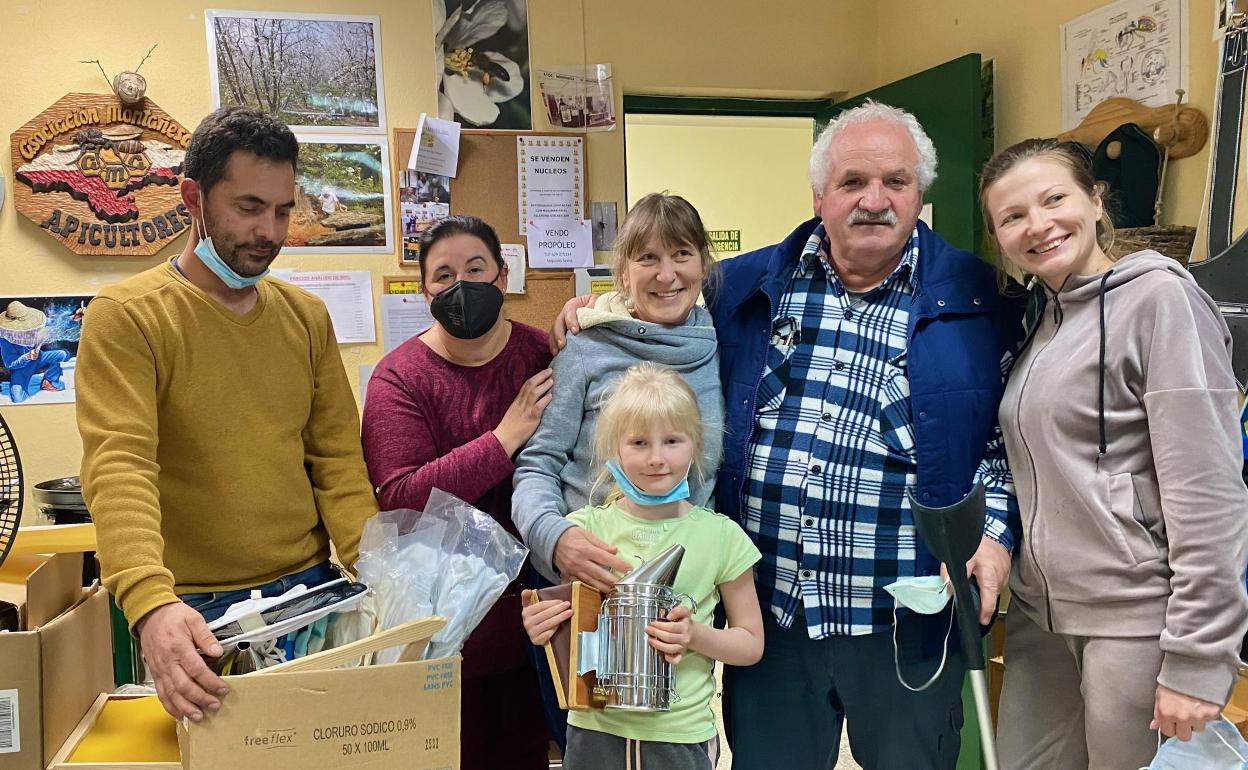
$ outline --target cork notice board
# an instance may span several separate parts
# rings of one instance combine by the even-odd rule
[[[548,136],[566,138],[567,134],[532,132],[499,133],[466,129],[461,132],[458,174],[451,182],[450,213],[455,214],[470,214],[480,217],[494,227],[502,243],[523,244],[528,252],[527,240],[519,231],[517,150],[516,136]],[[529,269],[526,273],[526,294],[507,294],[504,305],[508,318],[548,330],[562,307],[574,294],[574,276],[571,270]],[[392,144],[395,153],[394,164],[395,169],[405,169],[416,133],[414,129],[395,128]],[[397,201],[399,174],[395,173],[393,197]],[[396,217],[396,226],[401,228],[401,217]],[[396,233],[396,242],[401,243],[401,235]]]

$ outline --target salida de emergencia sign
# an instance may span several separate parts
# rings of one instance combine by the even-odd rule
[[[712,247],[716,252],[721,254],[741,251],[741,232],[738,228],[733,230],[712,230],[708,231],[708,236],[711,242]]]

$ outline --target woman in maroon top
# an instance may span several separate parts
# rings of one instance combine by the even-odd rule
[[[535,328],[505,319],[500,312],[508,274],[494,229],[477,217],[454,216],[437,223],[421,236],[419,260],[424,293],[435,321],[430,329],[393,350],[378,364],[368,386],[362,426],[365,457],[382,509],[422,509],[435,486],[477,506],[519,539],[511,517],[513,458],[537,428],[552,385],[547,335]],[[520,586],[523,579],[511,585],[470,636],[463,649],[461,764],[463,770],[546,769],[549,740],[536,676],[528,658],[528,641],[521,624]]]

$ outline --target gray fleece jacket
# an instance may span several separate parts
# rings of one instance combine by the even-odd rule
[[[1071,276],[1057,294],[1051,293],[1033,337],[1014,365],[1000,408],[1000,418],[1022,515],[1023,537],[1010,582],[1017,606],[1039,625],[1057,633],[1081,636],[1158,637],[1164,658],[1158,682],[1178,692],[1224,704],[1236,677],[1239,647],[1248,624],[1248,597],[1243,583],[1248,552],[1248,493],[1241,478],[1242,457],[1236,384],[1231,367],[1229,330],[1213,302],[1177,262],[1150,250],[1123,257],[1101,276]]]
[[[559,580],[553,561],[555,543],[573,525],[565,520],[566,514],[590,504],[599,505],[613,486],[607,483],[593,489],[600,468],[593,460],[593,437],[600,403],[615,379],[631,366],[644,360],[671,367],[683,376],[698,398],[704,427],[700,477],[696,470],[690,473],[691,504],[706,506],[714,489],[715,473],[722,457],[723,403],[718,367],[717,340],[709,311],[695,305],[683,325],[671,327],[637,320],[627,313],[615,292],[600,296],[593,306],[578,310],[581,333],[567,336],[567,345],[552,362],[554,380],[553,395],[537,430],[518,457],[513,478],[512,518],[530,551],[533,563],[549,580]]]

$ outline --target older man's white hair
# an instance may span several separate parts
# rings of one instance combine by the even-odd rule
[[[812,188],[818,194],[825,190],[829,178],[828,152],[837,135],[847,127],[875,121],[881,121],[895,124],[905,128],[913,140],[918,151],[919,161],[916,171],[920,190],[926,191],[937,178],[937,154],[934,145],[913,114],[901,109],[868,99],[864,104],[844,112],[830,121],[820,134],[812,149],[809,164],[809,176]]]

